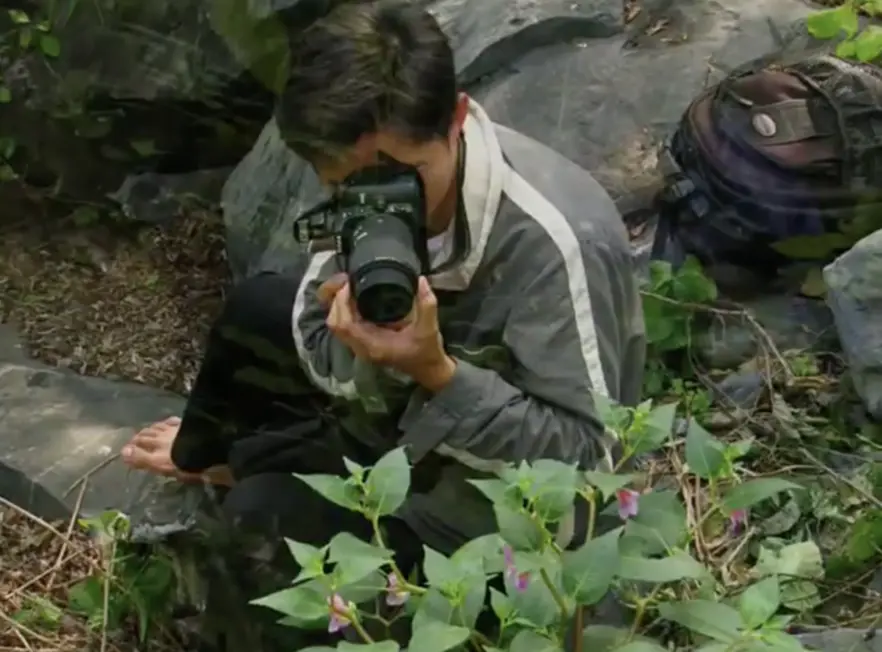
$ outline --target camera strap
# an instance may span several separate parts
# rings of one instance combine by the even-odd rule
[[[457,163],[456,186],[457,191],[456,210],[453,221],[453,249],[449,259],[430,271],[432,275],[448,271],[463,261],[466,257],[471,248],[471,238],[463,195],[463,187],[465,178],[466,145],[465,136],[461,134],[459,140],[459,147]]]

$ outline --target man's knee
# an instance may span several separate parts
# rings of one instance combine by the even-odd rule
[[[291,316],[297,292],[302,280],[302,274],[298,270],[290,273],[262,273],[244,280],[232,288],[227,295],[222,311],[216,322],[214,329],[216,336],[254,351],[258,354],[269,345],[289,352],[293,345],[291,330]],[[267,352],[270,358],[278,360],[285,356],[277,351]]]

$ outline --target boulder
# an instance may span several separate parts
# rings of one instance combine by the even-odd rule
[[[801,21],[811,9],[799,0],[729,0],[724,4],[688,0],[676,4],[662,0],[649,0],[627,30],[622,30],[619,0],[536,2],[501,0],[435,0],[428,3],[453,41],[460,77],[466,90],[485,106],[492,118],[550,145],[589,169],[617,200],[641,193],[655,184],[655,149],[660,139],[670,131],[691,99],[706,85],[746,61],[787,48],[814,48]],[[297,157],[287,151],[272,123],[267,125],[254,147],[228,179],[223,192],[223,210],[228,230],[229,259],[236,277],[285,266],[295,248],[291,236],[291,224],[298,211],[314,199],[319,191],[314,175]]]
[[[882,419],[882,329],[882,288],[875,270],[882,274],[882,231],[878,231],[860,240],[850,251],[842,255],[824,269],[824,279],[828,288],[827,301],[832,311],[855,388],[870,415],[876,420]]]
[[[130,471],[113,457],[137,429],[159,419],[180,413],[183,401],[180,397],[141,385],[80,376],[70,371],[50,367],[28,359],[23,353],[13,329],[0,324],[0,433],[0,496],[47,520],[67,519],[79,501],[81,516],[93,516],[108,510],[129,511],[141,489],[141,473]]]
[[[127,174],[150,172],[169,174],[234,165],[252,144],[272,110],[271,88],[286,60],[287,41],[280,17],[255,3],[232,0],[191,0],[147,2],[79,2],[62,5],[46,0],[7,2],[0,20],[5,42],[13,44],[0,53],[0,83],[5,101],[0,102],[0,138],[5,138],[0,156],[31,185],[47,190],[40,199],[61,200],[57,210],[69,210],[66,200],[97,201],[118,188]],[[0,184],[0,198],[21,192],[18,184]]]

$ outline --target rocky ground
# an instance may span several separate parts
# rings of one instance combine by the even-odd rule
[[[222,299],[228,280],[220,218],[210,212],[197,212],[173,221],[167,228],[148,228],[121,234],[119,226],[95,225],[59,229],[50,235],[23,223],[5,228],[0,239],[0,323],[16,324],[30,355],[50,365],[66,367],[86,375],[123,378],[184,394],[195,376],[205,333]],[[131,623],[110,629],[107,622],[89,620],[88,613],[102,611],[83,607],[83,617],[76,617],[58,607],[69,603],[69,591],[99,570],[109,557],[73,523],[49,523],[0,498],[0,651],[41,651],[165,649],[171,637],[160,635],[146,648],[140,644],[138,633]],[[119,593],[116,587],[107,586],[108,596]]]

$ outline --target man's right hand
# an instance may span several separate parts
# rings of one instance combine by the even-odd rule
[[[318,300],[323,307],[329,309],[332,304],[334,299],[339,292],[348,282],[348,276],[344,273],[336,273],[322,283],[317,292],[317,296]]]

